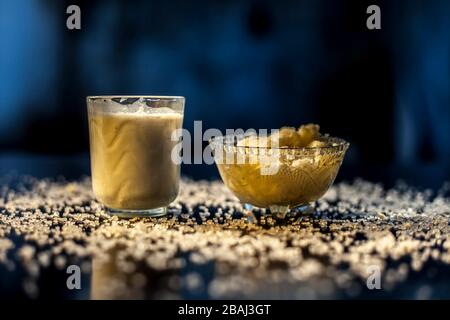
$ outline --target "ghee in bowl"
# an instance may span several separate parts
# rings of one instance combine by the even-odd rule
[[[338,172],[349,144],[344,140],[320,134],[318,125],[308,124],[297,129],[290,127],[284,127],[269,136],[252,135],[248,136],[234,136],[216,137],[210,141],[218,169],[224,183],[243,203],[262,208],[269,208],[272,213],[283,216],[291,209],[305,205],[322,197],[332,184]]]

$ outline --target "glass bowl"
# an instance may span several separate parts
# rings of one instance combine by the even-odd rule
[[[210,143],[220,175],[224,183],[241,202],[249,209],[256,207],[269,209],[272,214],[278,217],[283,217],[293,208],[303,208],[310,203],[322,197],[332,184],[338,172],[349,144],[341,138],[328,137],[329,145],[321,147],[304,147],[300,148],[255,146],[241,146],[237,143],[245,137],[238,135],[233,136],[221,136],[211,139]]]

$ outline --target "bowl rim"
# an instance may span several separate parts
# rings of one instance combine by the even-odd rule
[[[231,146],[242,149],[265,150],[296,150],[303,151],[326,150],[330,150],[347,149],[351,144],[342,138],[325,135],[322,135],[328,139],[332,139],[337,145],[331,145],[315,147],[287,147],[283,146],[279,147],[263,146],[238,146],[235,137],[243,137],[246,135],[222,135],[220,136],[216,136],[207,140],[211,144],[215,144]],[[225,142],[227,137],[233,137],[233,139],[230,139],[230,143]],[[216,141],[220,139],[222,141]]]

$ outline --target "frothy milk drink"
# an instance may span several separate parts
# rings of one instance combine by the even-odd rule
[[[172,132],[182,127],[183,113],[167,107],[153,108],[145,106],[133,109],[129,112],[121,110],[115,112],[110,110],[95,110],[95,107],[90,110],[89,119],[92,177],[93,191],[98,200],[111,210],[122,211],[147,210],[158,209],[160,213],[165,213],[165,207],[175,199],[178,193],[180,173],[180,166],[171,159],[172,150],[178,141],[172,139]]]

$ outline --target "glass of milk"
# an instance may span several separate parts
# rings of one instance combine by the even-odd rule
[[[180,170],[179,162],[172,160],[172,151],[179,142],[174,132],[182,127],[185,99],[177,96],[89,96],[87,102],[89,127],[91,167],[93,192],[97,199],[107,208],[109,213],[124,217],[149,216],[160,216],[166,214],[168,205],[176,198],[179,190]]]

